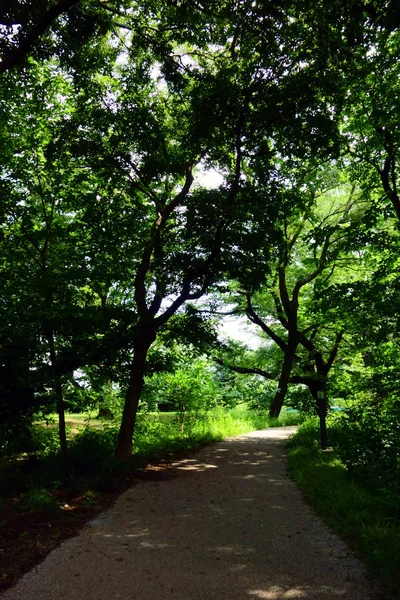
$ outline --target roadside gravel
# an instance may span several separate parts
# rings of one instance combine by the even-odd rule
[[[285,440],[296,428],[284,427],[254,432],[207,447],[168,466],[147,468],[139,482],[121,496],[113,507],[93,520],[74,538],[67,541],[49,555],[44,562],[22,578],[19,583],[1,596],[1,600],[203,600],[299,599],[304,600],[376,600],[379,596],[368,580],[363,566],[312,512],[286,473]]]

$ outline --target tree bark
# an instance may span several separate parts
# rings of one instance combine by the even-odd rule
[[[133,437],[138,406],[144,382],[144,376],[147,356],[149,349],[156,338],[156,331],[143,323],[139,329],[137,338],[134,347],[134,356],[131,367],[130,378],[124,406],[123,414],[116,447],[115,456],[118,460],[126,460],[132,455]]]
[[[280,376],[278,389],[271,403],[269,414],[270,418],[275,418],[279,417],[285,398],[290,380],[293,364],[298,343],[297,337],[291,336],[289,332],[288,344],[286,348]]]
[[[66,435],[65,408],[61,379],[57,371],[57,359],[55,347],[55,342],[53,330],[51,328],[46,330],[46,334],[49,346],[50,359],[53,371],[54,385],[54,389],[56,397],[56,402],[58,418],[58,425],[60,448],[63,455],[66,459],[68,452],[68,447]]]
[[[322,451],[327,449],[327,436],[326,419],[328,406],[327,397],[326,381],[316,381],[317,382],[308,385],[309,390],[315,401],[320,423],[320,443]]]
[[[56,399],[57,403],[58,423],[59,438],[61,451],[64,457],[66,458],[68,453],[68,448],[66,434],[65,410],[65,406],[63,396],[62,385],[59,378],[55,386]]]

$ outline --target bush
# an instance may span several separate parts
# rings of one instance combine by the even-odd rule
[[[398,518],[399,510],[398,496],[378,489],[372,490],[355,466],[359,455],[357,446],[352,460],[355,468],[348,470],[340,458],[340,446],[332,452],[327,453],[320,451],[318,441],[319,435],[317,419],[311,419],[301,426],[298,432],[289,440],[289,470],[292,477],[298,484],[314,508],[331,528],[336,531],[359,552],[374,571],[380,573],[392,591],[400,593],[400,571],[399,567],[400,545],[400,526]],[[347,417],[342,416],[329,419],[329,443],[335,445],[340,442],[346,446],[345,452],[350,458],[351,442],[347,436],[348,432],[343,425]]]
[[[118,429],[114,426],[108,426],[103,429],[93,429],[87,427],[73,438],[70,443],[68,461],[75,470],[80,471],[90,471],[94,472],[111,468],[114,464],[114,452],[118,433]]]
[[[353,473],[367,485],[372,488],[379,489],[389,489],[395,492],[400,491],[400,471],[399,467],[400,451],[400,411],[398,406],[381,410],[369,402],[368,404],[354,406],[331,420],[332,439],[340,458],[349,471]]]
[[[21,505],[22,510],[39,510],[44,511],[52,510],[56,509],[56,503],[54,498],[46,489],[37,487],[33,487],[29,491],[25,492],[20,495]]]
[[[400,471],[399,467],[400,453],[400,415],[395,414],[398,409],[384,410],[378,411],[377,407],[369,403],[356,405],[339,413],[327,416],[328,444],[333,448],[348,472],[370,489],[391,494],[397,494],[400,490]],[[318,451],[319,429],[318,418],[309,419],[301,427],[296,437],[300,445],[307,448],[313,447]]]
[[[54,454],[58,454],[60,451],[60,447],[59,434],[57,429],[47,429],[40,425],[32,426],[31,441],[31,446],[27,450],[39,457],[43,457]]]

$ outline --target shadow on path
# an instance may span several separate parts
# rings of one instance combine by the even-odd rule
[[[24,577],[18,585],[1,596],[5,600],[33,599],[142,600],[175,600],[328,599],[366,600],[376,598],[365,578],[363,567],[349,554],[344,544],[331,534],[311,512],[286,474],[284,441],[294,428],[279,428],[254,433],[227,440],[173,463],[166,469],[148,468],[141,481],[120,497],[114,507],[89,523],[79,536],[68,541],[50,555],[42,565]]]

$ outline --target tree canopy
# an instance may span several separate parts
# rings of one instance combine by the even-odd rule
[[[394,2],[337,1],[324,4],[288,0],[281,3],[224,0],[216,6],[203,2],[80,0],[6,5],[0,11],[0,122],[1,372],[0,405],[9,437],[18,423],[29,423],[40,410],[58,410],[62,450],[67,453],[64,413],[69,393],[82,369],[104,382],[116,381],[126,395],[116,453],[120,459],[130,455],[135,422],[145,378],[157,361],[155,350],[182,339],[194,345],[215,337],[196,309],[196,301],[222,289],[242,291],[237,305],[277,344],[284,357],[271,411],[278,415],[291,378],[307,384],[314,395],[316,381],[324,387],[343,341],[353,347],[355,336],[370,337],[368,301],[378,293],[391,296],[391,306],[374,299],[374,326],[382,336],[397,335],[397,242],[400,207],[397,187],[398,121],[397,69],[398,19]],[[207,184],[207,175],[218,173],[220,184]],[[364,307],[353,320],[356,303]]]

